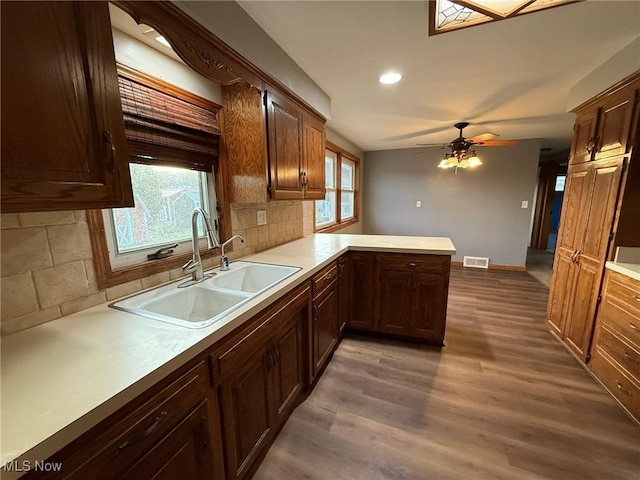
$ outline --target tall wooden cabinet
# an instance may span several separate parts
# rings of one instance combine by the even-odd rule
[[[640,80],[636,79],[614,88],[611,92],[577,110],[572,149],[567,176],[561,222],[556,251],[547,315],[547,324],[583,362],[588,362],[595,316],[600,300],[600,292],[605,262],[613,255],[613,241],[630,159],[630,154],[637,130],[638,92],[640,88]]]
[[[2,2],[0,6],[2,26],[2,106],[2,212],[59,210],[129,206],[133,204],[122,112],[120,102],[108,7],[106,2]]]

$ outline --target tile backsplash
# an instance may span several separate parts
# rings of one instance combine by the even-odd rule
[[[89,232],[85,211],[13,213],[0,215],[1,235],[0,251],[1,267],[1,288],[0,327],[2,335],[10,334],[90,307],[179,277],[183,274],[179,268],[99,291],[95,277]],[[313,233],[313,215],[314,201],[274,202],[262,204],[232,204],[231,209],[232,234],[241,234],[245,239],[245,243],[234,242],[234,250],[229,256],[233,259],[266,249]],[[257,215],[258,210],[266,210],[267,224],[258,226]],[[209,259],[207,267],[213,266],[215,259]]]

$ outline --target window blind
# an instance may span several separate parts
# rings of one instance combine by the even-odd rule
[[[119,84],[128,150],[131,161],[137,163],[183,167],[200,171],[211,172],[217,157],[220,132],[217,119],[217,106],[213,103],[203,99],[196,104],[174,95],[179,89],[171,84],[165,92],[156,87],[163,82],[154,79],[146,85],[143,79],[131,77],[119,70]],[[211,109],[204,108],[201,104],[211,103]],[[188,96],[193,97],[188,91]]]

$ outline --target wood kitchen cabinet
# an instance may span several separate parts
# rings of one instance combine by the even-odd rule
[[[569,348],[583,362],[589,363],[596,312],[601,301],[601,288],[605,262],[612,258],[616,240],[624,239],[624,246],[638,246],[638,222],[630,219],[639,208],[631,204],[635,201],[633,180],[639,177],[638,164],[633,146],[638,144],[638,121],[640,77],[636,76],[624,81],[578,108],[569,169],[567,176],[547,312],[547,325]],[[616,230],[621,226],[621,235],[616,235]]]
[[[225,162],[229,179],[231,202],[257,203],[269,200],[314,199],[323,199],[325,195],[325,178],[324,165],[325,143],[324,120],[310,113],[289,97],[272,88],[262,92],[241,83],[222,87],[224,110],[223,111],[221,155]]]
[[[219,426],[217,416],[216,399],[212,398],[209,372],[205,361],[200,359],[181,369],[178,378],[174,375],[138,398],[52,457],[47,461],[62,462],[62,470],[58,472],[42,472],[32,471],[24,477],[29,480],[43,478],[50,479],[84,480],[88,478],[117,480],[146,478],[171,479],[179,477],[216,480],[223,478],[223,467],[220,456]]]
[[[313,365],[312,378],[316,378],[327,363],[337,344],[339,327],[338,320],[338,267],[335,261],[312,278],[313,297],[312,342],[312,361]]]
[[[376,328],[379,332],[425,340],[442,345],[445,330],[450,256],[395,254],[378,254],[380,269],[379,291],[380,307]]]
[[[305,334],[308,330],[310,307],[310,290],[308,286],[290,294],[263,313],[247,327],[217,348],[211,357],[216,387],[219,393],[221,418],[224,435],[224,453],[227,479],[239,479],[247,476],[272,440],[295,406],[306,383],[306,361]]]
[[[593,359],[590,365],[591,370],[612,395],[620,402],[631,415],[640,421],[640,281],[611,270],[607,270],[605,280],[602,303],[597,316],[594,340]]]
[[[620,158],[570,166],[567,177],[561,227],[556,251],[547,318],[548,325],[582,361],[587,361],[603,271],[609,244],[611,238],[617,199],[621,181],[624,159]]]
[[[274,90],[267,90],[265,94],[267,139],[270,181],[270,197],[277,200],[294,199],[323,199],[325,195],[324,150],[324,122],[306,112],[292,100]]]
[[[375,321],[375,313],[378,308],[377,288],[378,282],[377,259],[376,254],[369,252],[362,252],[352,251],[350,254],[352,262],[352,286],[353,298],[351,314],[347,321],[347,327],[352,330],[371,331],[374,329]]]
[[[636,102],[637,92],[640,87],[640,80],[636,79],[613,90],[598,101],[577,110],[569,164],[574,164],[622,155],[629,153],[632,147],[633,135],[631,135],[632,119]]]
[[[2,120],[2,212],[60,210],[132,206],[133,202],[122,112],[120,102],[108,7],[106,2],[1,2],[2,56]]]

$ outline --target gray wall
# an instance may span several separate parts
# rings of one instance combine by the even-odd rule
[[[366,152],[364,158],[364,191],[363,234],[444,236],[451,238],[458,252],[452,259],[461,261],[464,255],[489,257],[492,264],[521,266],[525,265],[540,146],[539,140],[522,140],[516,147],[478,148],[478,155],[485,164],[474,169],[460,170],[456,176],[452,170],[438,169],[437,165],[446,151],[439,149],[410,149]],[[527,209],[520,208],[523,200],[530,202]],[[416,200],[423,202],[421,208],[416,207]]]

